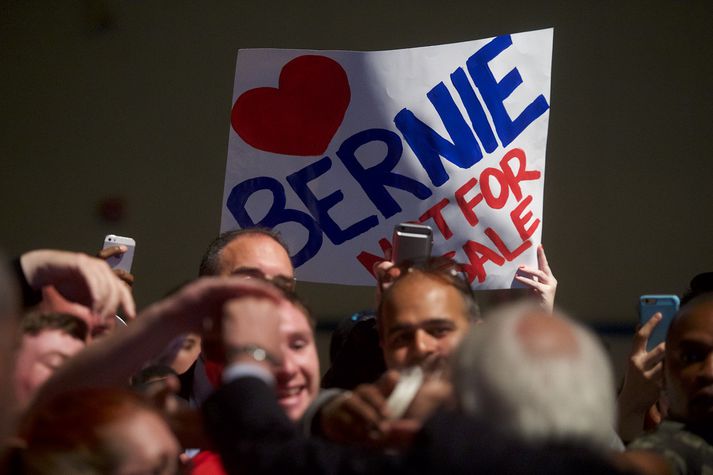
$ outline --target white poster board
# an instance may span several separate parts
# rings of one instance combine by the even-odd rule
[[[553,29],[547,29],[455,44],[376,52],[245,49],[238,52],[220,231],[259,225],[279,230],[289,244],[299,280],[372,286],[371,268],[390,241],[394,224],[409,221],[430,225],[434,230],[434,255],[448,254],[464,264],[474,288],[510,288],[518,265],[536,266],[536,248],[541,239],[546,140],[549,115]]]

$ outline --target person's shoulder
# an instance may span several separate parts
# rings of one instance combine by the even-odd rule
[[[704,473],[704,468],[713,472],[713,446],[700,435],[691,430],[681,423],[673,421],[663,421],[655,432],[636,438],[627,448],[631,450],[650,450],[661,454],[670,464],[672,473]]]
[[[628,446],[629,449],[633,449],[654,450],[668,446],[674,441],[680,438],[682,433],[686,429],[682,423],[666,420],[658,426],[656,430],[638,437],[631,442]]]
[[[697,449],[704,449],[713,450],[713,447],[704,435],[680,422],[664,420],[654,432],[642,436],[636,439],[629,444],[628,448],[635,449],[641,449],[652,448],[662,445],[668,446],[675,445],[685,446]]]

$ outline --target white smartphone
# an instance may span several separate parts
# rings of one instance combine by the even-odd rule
[[[125,253],[112,256],[107,259],[107,263],[113,268],[122,269],[130,273],[133,261],[136,242],[133,238],[110,234],[105,236],[102,249],[123,245],[127,247],[128,249]]]
[[[420,366],[416,366],[407,369],[401,372],[398,382],[386,402],[389,413],[391,419],[401,419],[413,401],[424,381],[424,373]]]
[[[405,261],[423,260],[430,259],[433,239],[433,234],[430,226],[410,223],[402,223],[395,226],[393,236],[393,245],[392,262],[399,265]]]

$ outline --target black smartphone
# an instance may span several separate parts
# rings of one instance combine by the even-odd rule
[[[393,241],[392,262],[398,265],[406,261],[421,261],[430,258],[433,240],[433,233],[430,226],[418,224],[406,223],[402,223],[394,226]]]

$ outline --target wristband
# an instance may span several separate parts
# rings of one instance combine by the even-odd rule
[[[273,365],[279,365],[280,363],[277,359],[261,346],[253,344],[246,344],[248,345],[232,346],[226,349],[227,356],[229,361],[242,354],[248,355],[257,362],[267,362]]]

